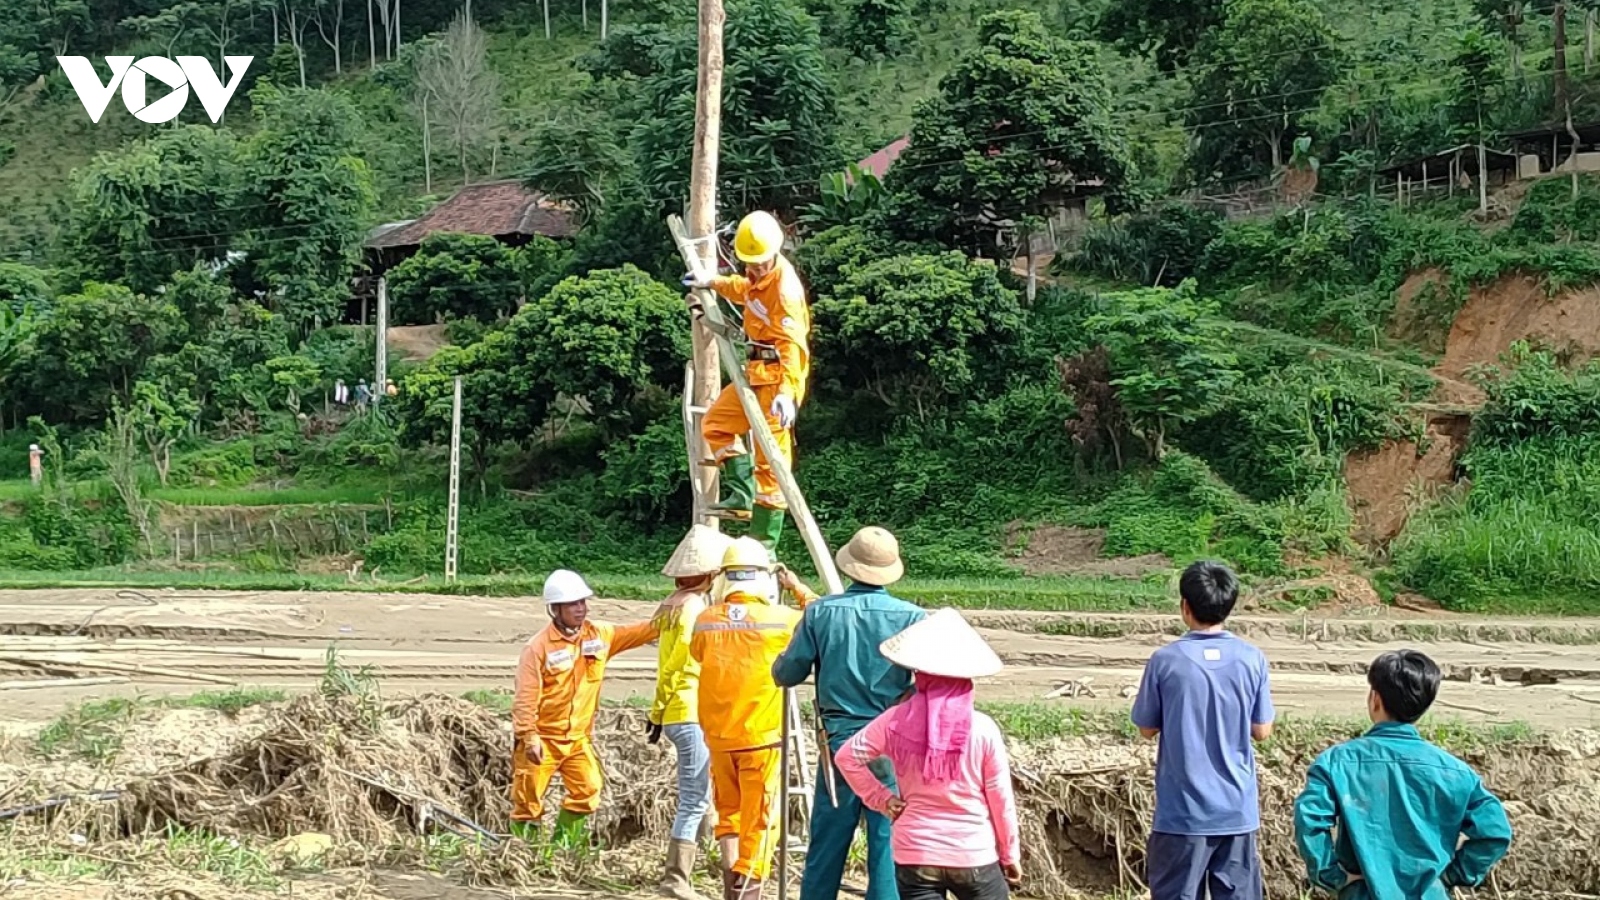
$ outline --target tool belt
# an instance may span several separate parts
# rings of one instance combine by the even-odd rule
[[[776,348],[770,345],[750,343],[747,350],[747,357],[748,361],[767,362],[779,362],[781,358]]]

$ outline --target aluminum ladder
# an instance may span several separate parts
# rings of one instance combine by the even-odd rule
[[[821,575],[828,594],[842,593],[843,587],[833,559],[789,467],[780,454],[761,410],[747,381],[734,340],[741,331],[723,316],[719,298],[709,290],[700,291],[704,312],[702,321],[715,339],[722,368],[736,392],[751,429],[749,433],[771,467],[817,572]],[[787,900],[790,879],[789,858],[804,852],[808,837],[814,791],[814,762],[798,700],[793,690],[786,688],[782,768],[785,774],[777,863],[780,899]],[[691,238],[680,216],[667,216],[667,223],[688,271],[700,275],[715,275],[717,252],[715,234]],[[686,448],[692,484],[698,489],[702,483],[699,463],[705,454],[698,424],[706,409],[692,405],[692,388],[696,372],[691,359],[686,372],[683,418],[686,426]],[[703,521],[707,511],[700,509],[700,493],[696,490],[696,521]],[[710,263],[700,254],[700,245],[711,244]]]

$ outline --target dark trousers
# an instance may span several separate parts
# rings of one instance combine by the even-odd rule
[[[1205,900],[1208,892],[1211,900],[1262,900],[1264,889],[1256,833],[1226,836],[1203,836],[1179,835],[1154,832],[1150,836],[1147,848],[1147,878],[1152,900]]]
[[[810,827],[810,837],[800,891],[800,900],[837,900],[850,848],[858,828],[864,825],[867,841],[868,900],[896,900],[896,872],[892,857],[890,819],[866,809],[859,797],[835,768],[838,805],[834,806],[828,794],[823,767],[834,765],[830,756],[819,761]],[[895,785],[892,768],[886,759],[879,758],[870,767],[881,782],[892,789]]]
[[[986,866],[975,868],[949,868],[897,865],[897,878],[900,900],[948,900],[951,896],[957,900],[1008,900],[1009,888],[999,863],[992,863]]]

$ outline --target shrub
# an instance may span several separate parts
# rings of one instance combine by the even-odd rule
[[[899,256],[847,268],[837,288],[814,305],[816,352],[825,375],[848,392],[868,391],[902,414],[914,412],[921,422],[964,397],[987,396],[1004,383],[1004,372],[1017,351],[1025,324],[1017,293],[1001,285],[995,267],[952,252],[939,255]]]

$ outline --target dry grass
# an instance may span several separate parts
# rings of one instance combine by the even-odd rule
[[[640,709],[603,709],[595,733],[608,784],[593,824],[598,847],[581,854],[449,832],[451,824],[430,810],[437,804],[501,835],[507,830],[511,735],[504,712],[442,694],[382,704],[358,674],[327,682],[322,693],[251,711],[262,716],[197,759],[155,740],[166,764],[115,757],[94,781],[124,785],[127,793],[116,803],[75,803],[50,818],[30,817],[0,831],[0,876],[78,884],[103,879],[144,887],[180,870],[235,885],[237,897],[277,880],[300,882],[310,875],[271,856],[272,840],[307,832],[328,834],[334,845],[317,867],[367,875],[380,871],[439,872],[466,888],[548,892],[556,885],[615,898],[656,879],[675,799],[672,751],[642,741]],[[1114,730],[1111,720],[1087,714],[1049,721],[1020,705],[992,710],[1010,735],[1023,829],[1027,896],[1135,895],[1142,890],[1143,850],[1153,811],[1153,745]],[[1518,838],[1496,877],[1504,897],[1531,897],[1541,890],[1600,896],[1600,858],[1593,852],[1600,830],[1600,734],[1535,735],[1524,730],[1486,732],[1438,726],[1427,733],[1472,763],[1507,804]],[[1271,897],[1298,897],[1301,865],[1293,850],[1288,810],[1317,751],[1360,730],[1347,722],[1289,721],[1261,751],[1262,849]],[[15,803],[64,788],[63,773],[83,774],[83,759],[36,766]],[[195,709],[163,709],[124,721],[132,734],[194,727]]]
[[[1099,737],[1074,737],[1013,746],[1029,894],[1044,896],[1064,895],[1071,891],[1112,892],[1143,891],[1144,846],[1154,812],[1154,747]],[[1477,743],[1459,753],[1482,774],[1489,789],[1505,801],[1516,835],[1511,852],[1496,870],[1497,887],[1508,896],[1535,896],[1542,892],[1567,892],[1568,897],[1600,895],[1600,802],[1600,733],[1575,732],[1562,736],[1532,736]],[[1310,729],[1277,740],[1260,755],[1262,826],[1260,840],[1269,897],[1299,897],[1304,866],[1293,846],[1291,809],[1312,759],[1337,739],[1324,731]]]

